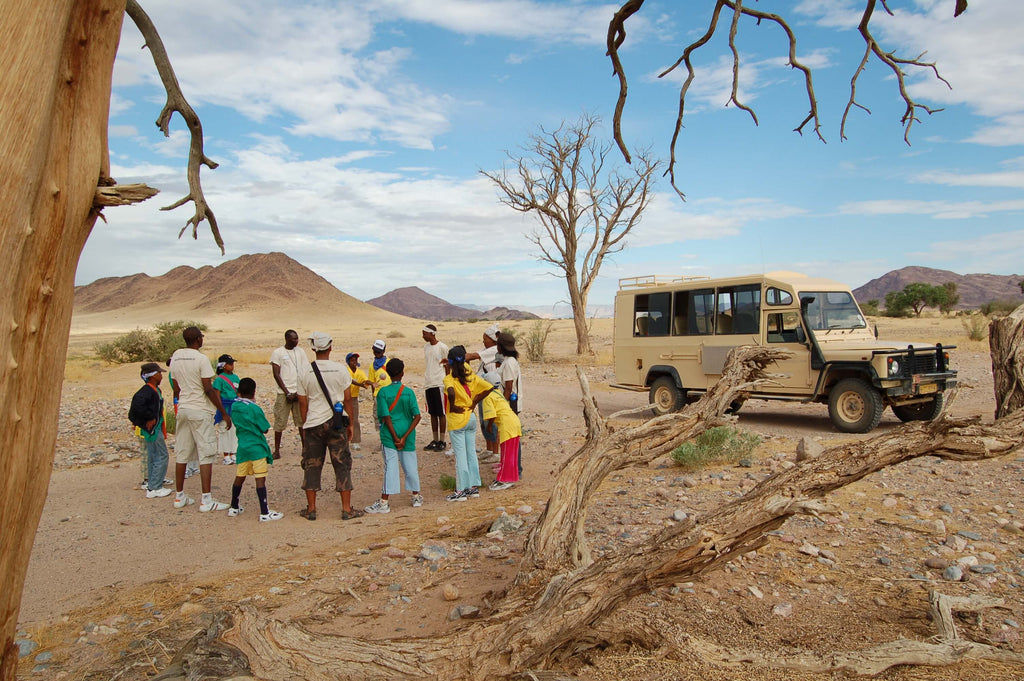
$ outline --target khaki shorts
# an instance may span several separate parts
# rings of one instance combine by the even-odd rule
[[[213,464],[218,459],[218,448],[216,428],[213,422],[213,415],[205,411],[179,407],[176,424],[175,443],[175,463],[186,464],[193,455],[197,455],[200,465]]]
[[[246,461],[237,464],[236,471],[236,475],[241,477],[250,476],[257,478],[263,478],[267,477],[268,471],[268,465],[266,459],[264,458],[253,461]]]
[[[287,428],[289,415],[291,415],[293,422],[298,429],[303,426],[298,399],[293,402],[289,402],[284,394],[278,393],[276,399],[273,412],[274,418],[274,432],[282,432]]]

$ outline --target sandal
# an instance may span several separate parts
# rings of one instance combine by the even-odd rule
[[[315,510],[310,511],[307,507],[306,509],[302,509],[299,513],[300,516],[307,519],[311,521],[315,521],[317,516]]]
[[[363,516],[366,514],[362,511],[354,508],[348,512],[343,510],[342,515],[342,520],[346,520],[355,519]]]

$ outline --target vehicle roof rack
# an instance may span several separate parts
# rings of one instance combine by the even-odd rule
[[[706,280],[711,278],[705,275],[691,276],[663,275],[645,275],[643,276],[619,278],[619,290],[626,289],[643,288],[660,286],[698,280]]]

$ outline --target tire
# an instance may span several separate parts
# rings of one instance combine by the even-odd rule
[[[892,412],[903,422],[918,421],[929,421],[937,419],[941,414],[944,404],[944,399],[943,394],[937,393],[933,400],[926,402],[902,406],[892,405]]]
[[[878,425],[884,408],[881,395],[862,379],[856,378],[848,378],[840,381],[831,389],[829,396],[829,415],[832,422],[839,431],[849,433],[867,433]]]
[[[685,403],[685,391],[680,390],[673,379],[668,376],[660,376],[651,385],[649,396],[649,400],[656,414],[661,415],[677,411],[682,408]]]

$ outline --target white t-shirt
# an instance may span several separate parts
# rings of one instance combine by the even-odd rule
[[[302,428],[307,429],[321,425],[331,419],[333,414],[333,403],[329,403],[324,395],[314,372],[311,369],[299,378],[297,393],[307,397],[308,401],[307,416]],[[344,402],[346,391],[353,385],[347,365],[329,360],[315,360],[319,369],[325,385],[334,402]]]
[[[445,374],[444,368],[440,363],[442,359],[446,359],[448,355],[449,349],[445,344],[439,341],[435,344],[426,343],[424,346],[425,366],[424,377],[425,388],[442,387]]]
[[[298,387],[298,378],[310,371],[309,360],[304,350],[298,346],[289,350],[282,346],[274,350],[270,358],[270,363],[278,365],[280,369],[281,379],[290,392],[296,392]],[[279,385],[274,380],[274,386],[278,394],[284,394]]]
[[[179,409],[183,408],[200,410],[213,414],[217,411],[215,406],[206,396],[202,380],[204,378],[214,379],[215,374],[210,359],[196,349],[183,348],[175,351],[171,358],[173,377],[179,388]]]
[[[500,374],[503,388],[506,381],[512,380],[512,392],[516,393],[518,400],[518,407],[521,412],[523,401],[523,397],[520,365],[517,359],[510,357],[506,357],[503,362],[500,368]]]
[[[482,374],[495,371],[496,367],[495,360],[498,350],[497,344],[488,348],[484,348],[478,351],[480,362],[477,369],[477,373],[482,375]]]

